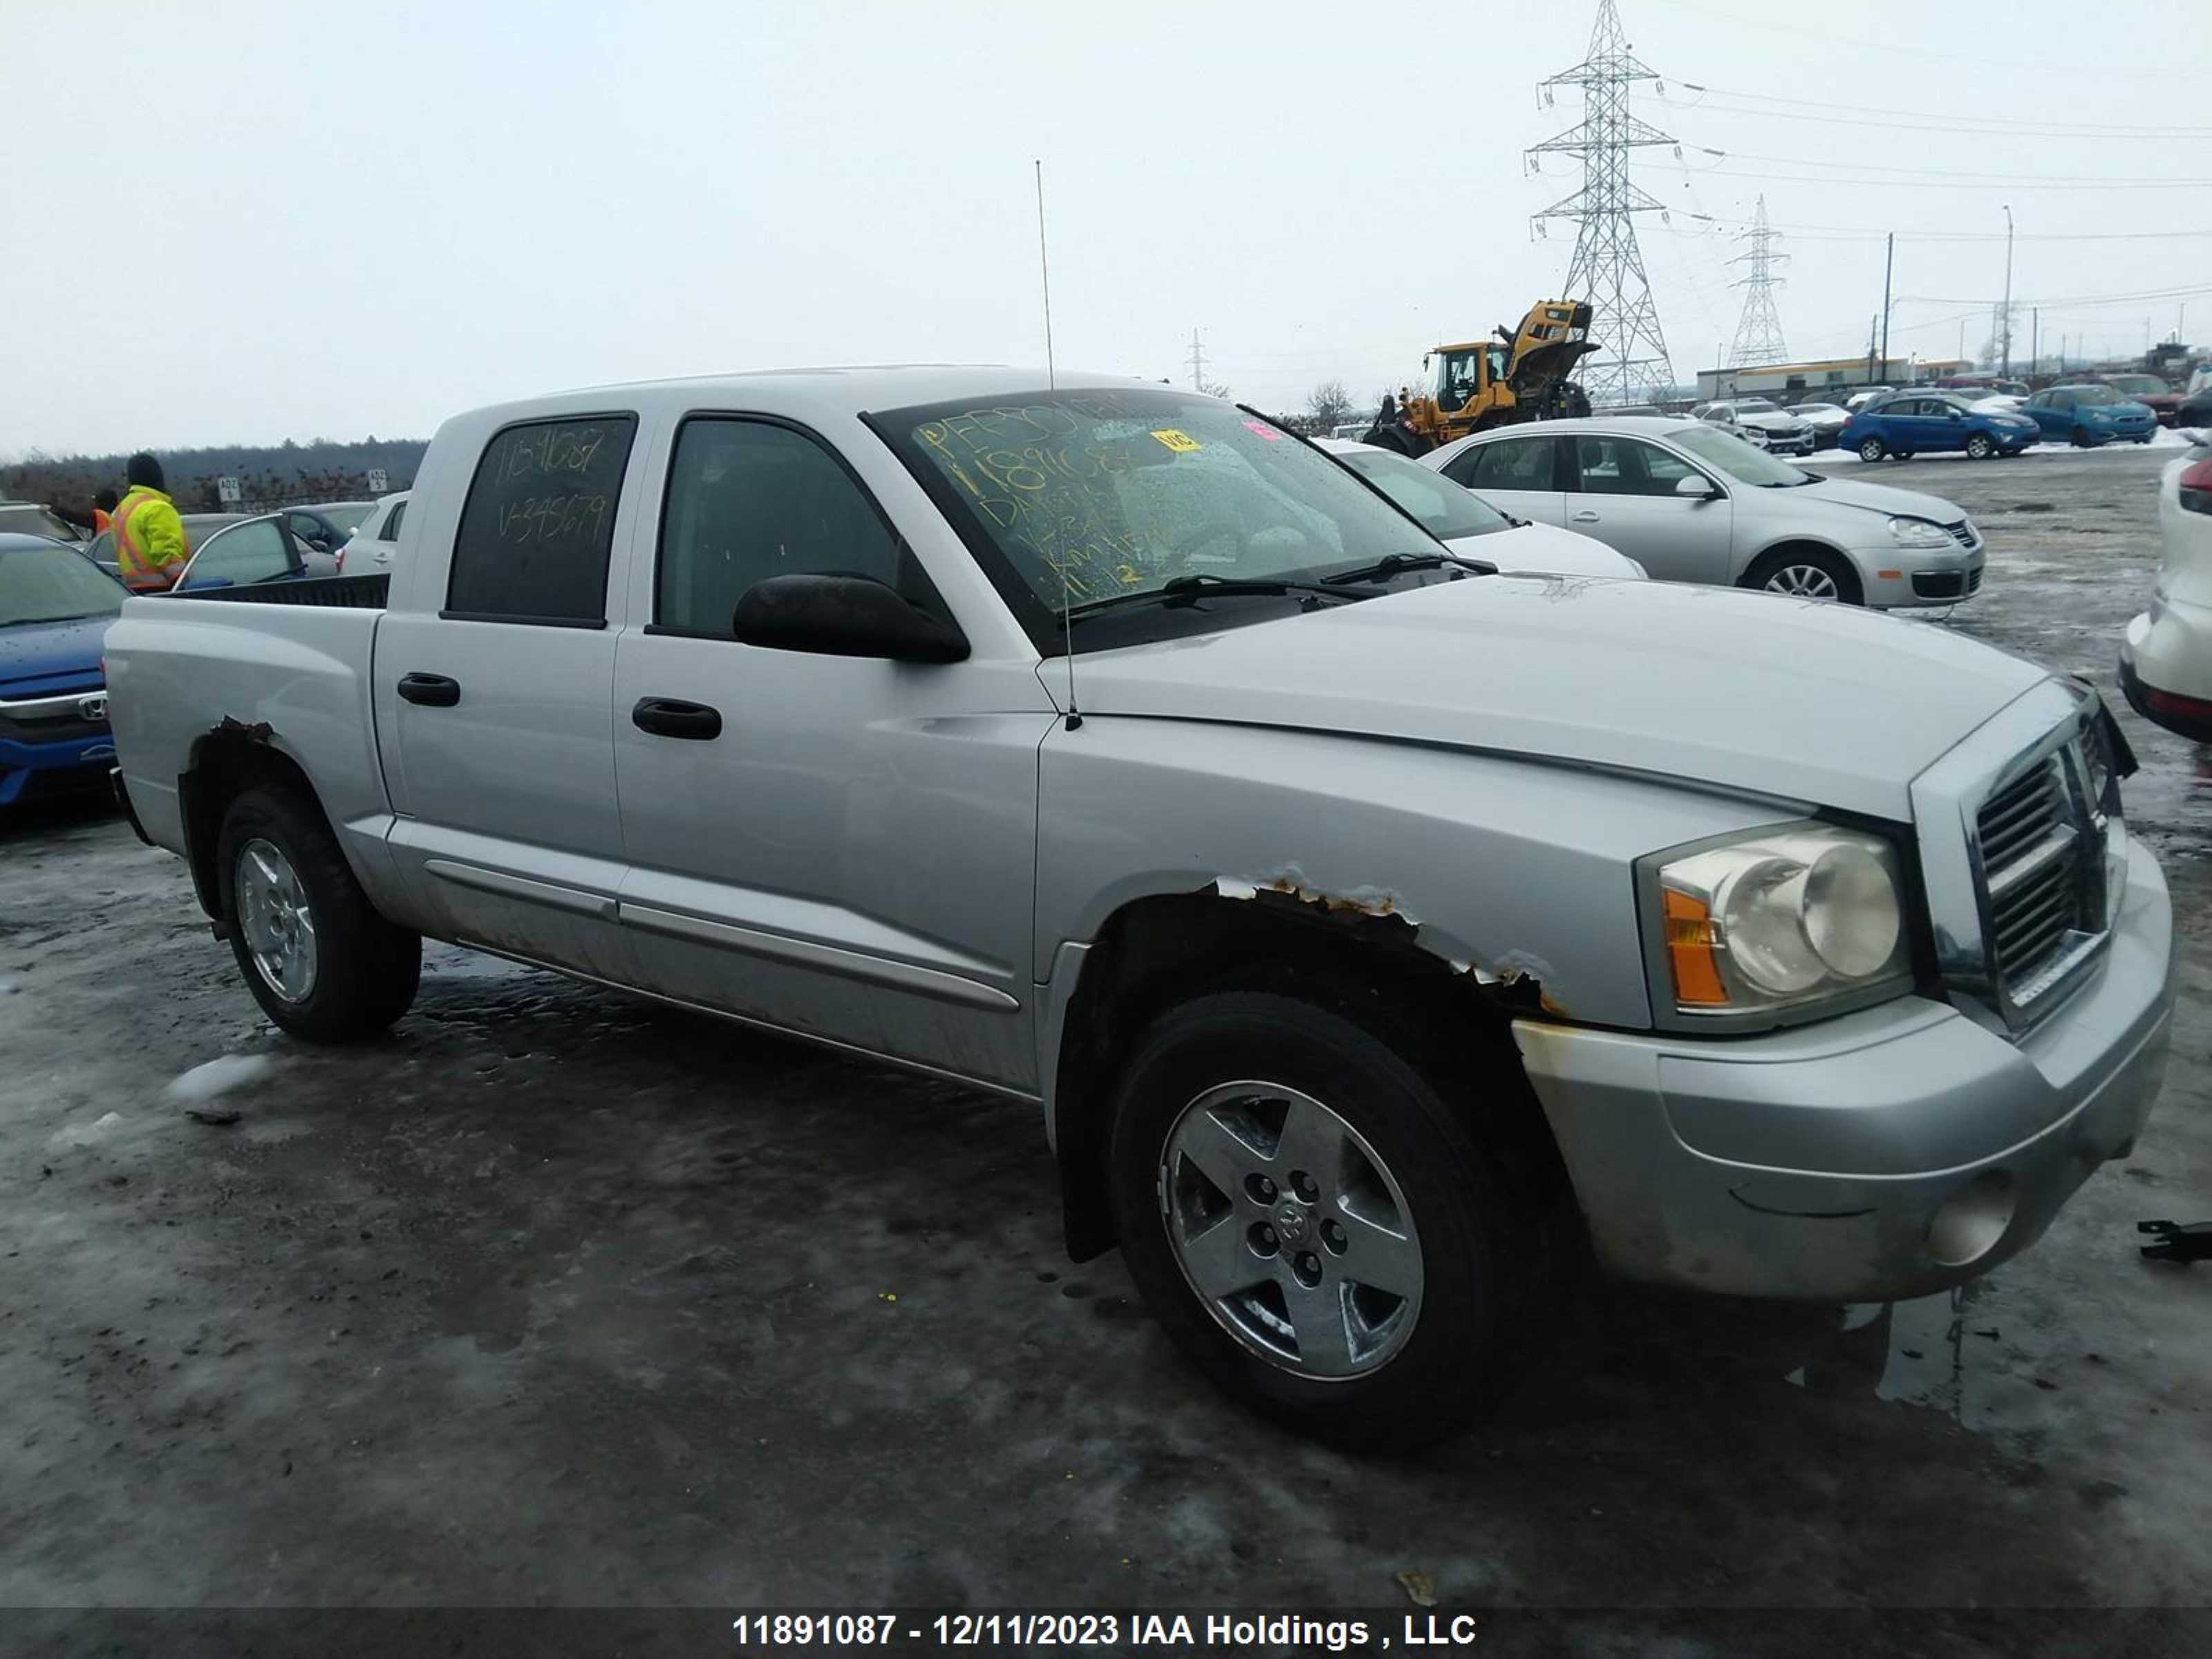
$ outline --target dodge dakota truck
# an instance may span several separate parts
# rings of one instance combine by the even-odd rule
[[[1589,1258],[1620,1274],[1727,1293],[1844,1301],[1914,1297],[1980,1274],[2029,1245],[2097,1165],[2131,1147],[2160,1085],[2172,1002],[2172,913],[2160,868],[2121,818],[2125,740],[2088,689],[1948,632],[1827,604],[1661,583],[1505,575],[1450,552],[1355,473],[1252,410],[1150,384],[915,367],[743,375],[584,390],[457,416],[429,447],[389,574],[129,600],[106,641],[120,783],[142,835],[187,859],[199,902],[269,1018],[308,1041],[357,1039],[408,1011],[428,936],[1036,1102],[1058,1163],[1068,1246],[1079,1259],[1118,1244],[1158,1319],[1196,1365],[1260,1410],[1341,1443],[1408,1444],[1462,1425],[1512,1371],[1565,1276]]]

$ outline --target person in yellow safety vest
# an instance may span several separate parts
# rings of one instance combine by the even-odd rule
[[[190,557],[190,549],[179,517],[169,495],[165,493],[165,477],[160,463],[151,453],[142,452],[131,456],[125,474],[130,488],[111,516],[118,572],[125,586],[135,593],[165,592],[173,585]]]

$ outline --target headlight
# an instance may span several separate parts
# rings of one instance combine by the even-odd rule
[[[1893,517],[1888,522],[1893,538],[1901,545],[1911,547],[1940,547],[1950,544],[1953,539],[1949,532],[1939,525],[1927,520],[1908,517]]]
[[[1809,825],[1759,834],[1666,861],[1657,867],[1665,950],[1676,1013],[1698,1017],[1764,1012],[1869,990],[1905,978],[1909,964],[1899,878],[1893,849],[1878,836],[1844,829]]]

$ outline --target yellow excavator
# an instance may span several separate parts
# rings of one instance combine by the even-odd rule
[[[1593,310],[1588,303],[1548,299],[1531,307],[1516,331],[1500,325],[1493,340],[1434,346],[1423,358],[1425,385],[1419,392],[1403,386],[1395,398],[1387,397],[1364,441],[1416,456],[1468,434],[1504,423],[1589,414],[1590,404],[1582,386],[1567,378],[1571,368],[1599,346],[1587,338]]]

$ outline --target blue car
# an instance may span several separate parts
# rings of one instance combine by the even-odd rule
[[[101,659],[103,636],[127,597],[124,586],[71,547],[33,534],[0,534],[0,808],[9,807],[33,791],[70,785],[102,786],[114,761]]]
[[[2148,405],[2131,400],[2114,388],[2100,384],[2051,387],[2033,395],[2023,407],[2023,412],[2035,419],[2045,437],[2066,440],[2085,448],[2118,440],[2148,444],[2157,431],[2156,416]]]
[[[1874,463],[1887,456],[1904,459],[1919,453],[1960,452],[1977,459],[2015,454],[2040,440],[2038,423],[2021,414],[1978,410],[1967,397],[1950,392],[1923,389],[1892,393],[1875,399],[1851,415],[1838,434],[1838,447],[1856,451],[1863,460]]]

